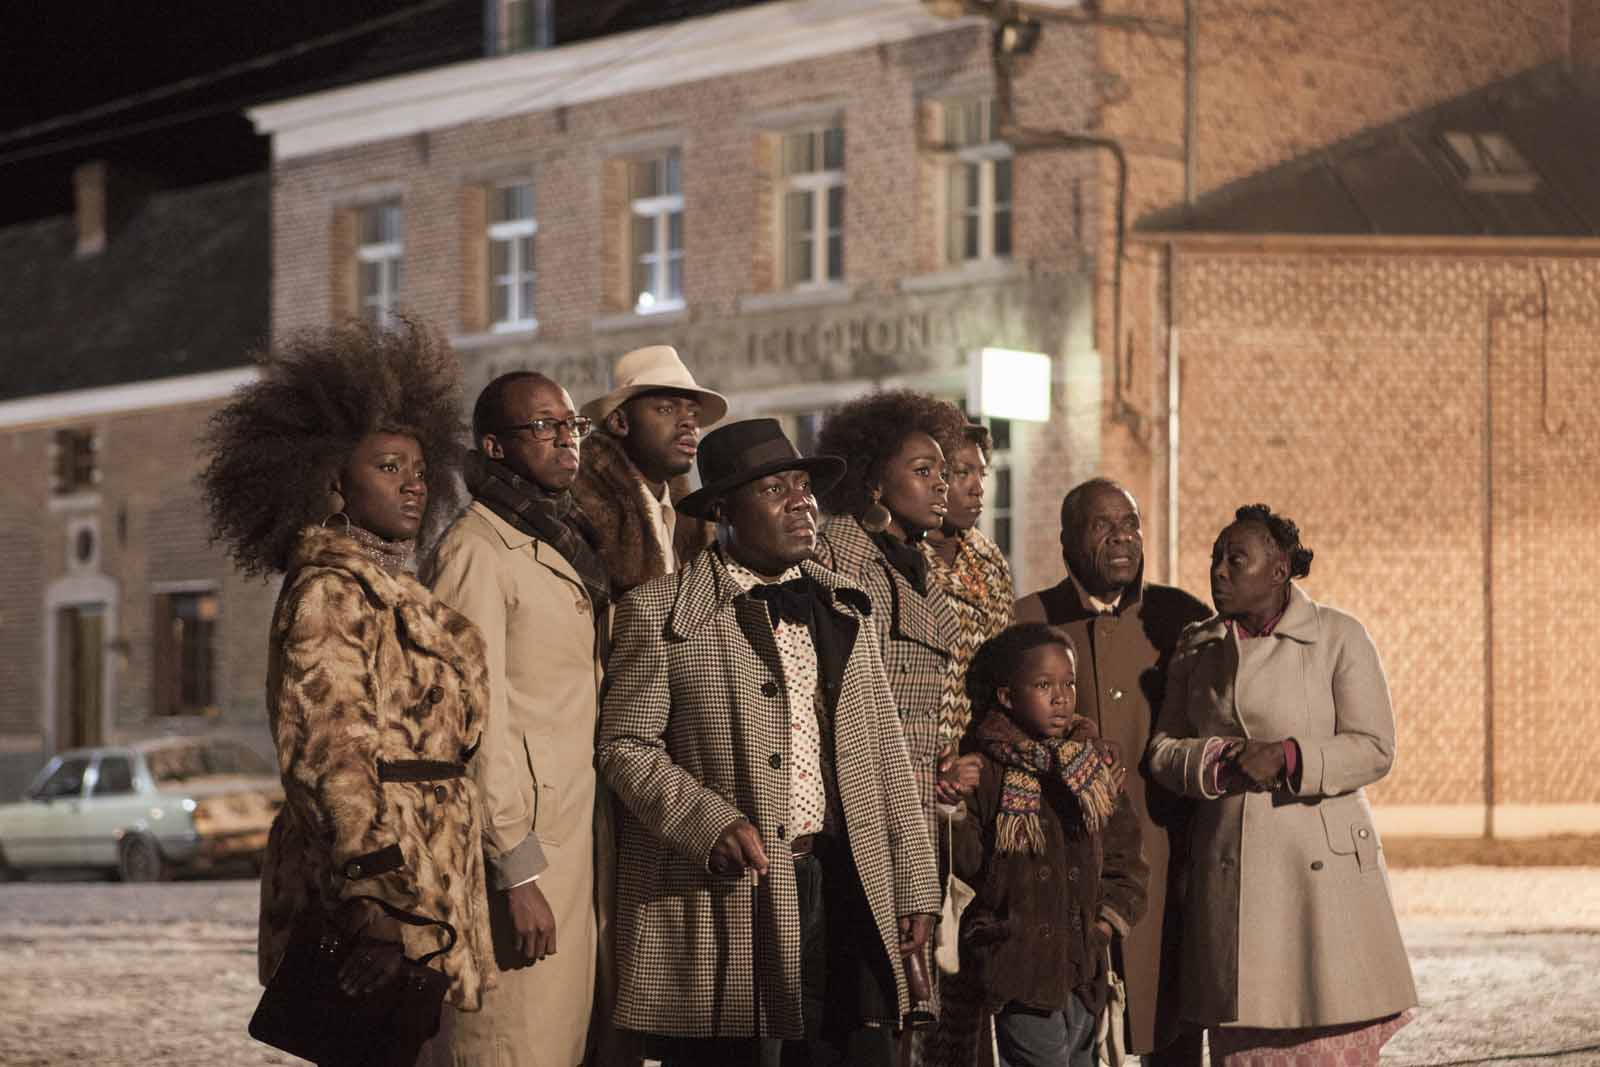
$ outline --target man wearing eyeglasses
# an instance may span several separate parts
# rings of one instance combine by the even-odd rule
[[[523,371],[500,376],[484,389],[473,410],[475,448],[468,456],[464,474],[473,501],[444,534],[425,575],[437,596],[473,621],[483,632],[490,683],[488,729],[470,768],[483,799],[490,916],[499,971],[498,988],[486,994],[482,1012],[457,1016],[450,1039],[454,1062],[570,1067],[583,1059],[595,987],[597,931],[594,888],[595,737],[602,634],[609,602],[609,581],[593,542],[593,530],[570,493],[592,422],[576,413],[568,393],[545,375]]]

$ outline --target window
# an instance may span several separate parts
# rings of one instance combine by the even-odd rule
[[[1444,140],[1468,190],[1474,192],[1505,193],[1528,193],[1537,188],[1539,178],[1537,173],[1503,133],[1478,131],[1466,132],[1457,131],[1444,133]]]
[[[127,795],[133,792],[133,782],[131,761],[125,756],[106,755],[101,757],[98,764],[97,775],[93,793],[95,797]]]
[[[71,429],[55,430],[52,446],[54,461],[54,491],[60,495],[92,488],[99,480],[95,435],[91,430]]]
[[[496,185],[490,192],[488,236],[491,312],[494,331],[530,329],[536,325],[534,313],[535,283],[534,241],[537,230],[535,217],[533,187],[529,182]]]
[[[372,321],[386,325],[390,323],[398,300],[402,279],[402,264],[401,207],[396,201],[367,206],[359,211],[359,228],[356,255],[359,275],[358,284],[359,309],[362,315]]]
[[[785,284],[793,289],[838,283],[843,277],[843,232],[845,213],[844,132],[841,126],[833,125],[785,134],[782,144],[783,205],[782,212],[782,254]]]
[[[1021,547],[1016,536],[1018,530],[1014,456],[1010,420],[989,417],[983,420],[990,429],[992,449],[989,465],[990,485],[986,494],[986,505],[979,524],[996,543],[1012,565],[1014,575],[1020,560],[1015,551]]]
[[[944,111],[944,139],[954,152],[946,173],[947,234],[946,259],[951,265],[1010,257],[1012,253],[1012,163],[1010,147],[995,138],[998,125],[996,105],[991,97],[946,104]]]
[[[161,594],[156,597],[154,665],[155,687],[154,711],[161,715],[201,714],[215,711],[215,646],[221,599],[214,591]]]
[[[660,155],[631,161],[628,166],[628,192],[631,209],[630,261],[632,265],[632,295],[634,311],[643,314],[683,308],[683,202],[680,155],[675,149]]]
[[[61,757],[33,792],[33,796],[40,799],[52,799],[81,796],[83,781],[90,762],[87,756]]]

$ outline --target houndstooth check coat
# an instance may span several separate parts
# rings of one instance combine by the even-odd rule
[[[949,659],[956,644],[959,622],[938,583],[929,581],[927,596],[919,595],[904,576],[895,570],[855,517],[837,516],[827,523],[819,540],[817,561],[867,593],[872,603],[872,619],[878,631],[882,659],[901,722],[930,836],[937,840],[934,803],[940,745],[939,716]]]
[[[626,806],[618,865],[617,965],[620,978],[616,1025],[651,1033],[691,1037],[802,1037],[801,934],[793,865],[785,861],[789,791],[789,713],[779,654],[766,608],[731,579],[719,550],[700,554],[682,569],[642,585],[618,604],[603,699],[598,760],[601,773]],[[902,1015],[910,1005],[898,950],[898,917],[938,911],[940,896],[934,853],[911,777],[904,737],[874,639],[855,639],[870,610],[867,599],[834,574],[807,561],[800,566],[830,600],[827,625],[842,634],[843,670],[819,681],[824,705],[832,709],[837,785],[852,854],[895,978]],[[756,826],[771,863],[766,878],[713,875],[706,861],[724,830],[742,816]]]

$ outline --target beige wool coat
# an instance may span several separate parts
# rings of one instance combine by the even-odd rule
[[[788,853],[790,712],[782,665],[767,608],[733,580],[718,549],[696,555],[680,572],[652,580],[630,593],[617,607],[603,704],[599,766],[627,810],[621,833],[617,914],[618,1026],[650,1033],[691,1037],[801,1037],[801,924],[793,866]],[[910,1007],[898,947],[898,918],[938,911],[940,896],[934,853],[912,779],[899,717],[885,679],[867,599],[837,575],[806,561],[800,569],[823,590],[825,622],[818,622],[819,698],[831,718],[833,763],[849,846],[896,985],[901,1015]],[[708,870],[709,852],[725,830],[743,816],[757,829],[770,862],[766,878],[721,876]]]
[[[352,896],[371,895],[405,911],[450,923],[459,933],[455,947],[432,964],[450,978],[449,1002],[474,1011],[495,980],[485,908],[480,816],[475,788],[466,776],[425,781],[381,780],[380,763],[425,760],[476,765],[488,706],[482,639],[471,622],[442,603],[409,575],[389,574],[365,555],[362,546],[340,531],[310,526],[299,535],[278,600],[270,637],[266,694],[269,720],[285,790],[285,805],[274,821],[263,866],[258,963],[265,984],[283,955],[296,916],[309,907],[333,908]],[[442,946],[445,937],[436,927],[402,927],[406,953],[414,958]]]
[[[595,887],[596,774],[593,768],[599,680],[595,616],[580,577],[560,552],[511,525],[475,501],[442,537],[426,573],[437,597],[477,623],[484,636],[490,696],[487,734],[473,772],[485,804],[488,900],[500,977],[481,1014],[457,1019],[452,1040],[454,1062],[462,1067],[572,1067],[582,1061],[596,982],[597,925]],[[530,967],[515,949],[503,890],[534,875],[556,918],[557,952]]]
[[[1270,636],[1240,641],[1218,617],[1191,626],[1181,639],[1169,672],[1166,699],[1148,751],[1151,773],[1166,787],[1201,800],[1194,815],[1183,971],[1185,1016],[1201,1024],[1293,1029],[1370,1021],[1406,1010],[1418,1001],[1394,912],[1382,849],[1363,787],[1387,775],[1395,755],[1395,726],[1385,674],[1372,640],[1356,618],[1312,600],[1295,585],[1286,612]],[[1296,739],[1303,757],[1298,788],[1212,797],[1199,772],[1208,738]]]

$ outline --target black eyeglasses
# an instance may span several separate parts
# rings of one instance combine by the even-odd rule
[[[556,439],[561,428],[565,427],[573,439],[583,439],[590,435],[594,428],[593,420],[584,416],[576,416],[566,420],[543,418],[535,419],[525,423],[503,427],[501,432],[508,433],[526,429],[530,432],[536,441],[548,441]]]

